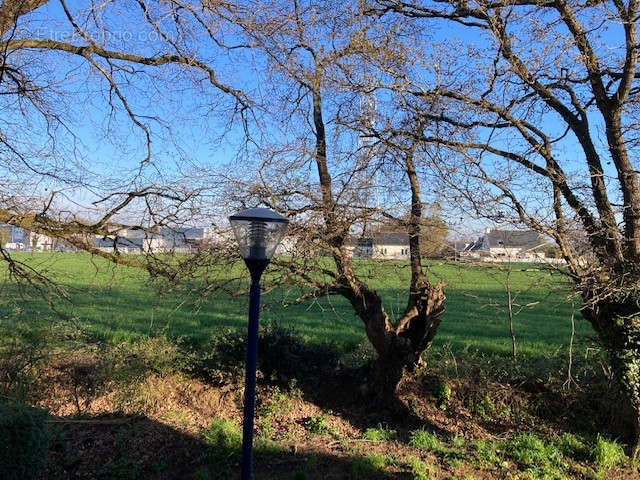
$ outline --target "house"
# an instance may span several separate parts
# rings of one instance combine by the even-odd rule
[[[0,246],[2,246],[8,250],[25,250],[29,248],[30,244],[30,239],[29,232],[19,227],[6,224],[0,224]]]
[[[347,241],[347,249],[353,257],[358,258],[398,259],[409,259],[409,234],[402,232],[377,232],[365,236],[355,237],[350,237]]]
[[[138,254],[143,252],[143,243],[142,239],[136,238],[129,238],[117,236],[118,237],[96,237],[94,247],[103,252],[111,253],[117,251],[121,253]]]
[[[186,253],[198,250],[208,237],[208,233],[209,229],[199,227],[177,228],[165,228],[158,229],[152,233],[145,235],[143,242],[143,248],[145,252],[156,252],[154,253],[167,252]]]
[[[6,224],[0,224],[0,244],[10,250],[45,251],[53,251],[62,248],[63,243],[45,235],[35,233],[20,227]]]
[[[530,261],[541,260],[545,258],[544,249],[548,247],[548,243],[541,234],[533,230],[508,230],[487,228],[482,236],[475,242],[464,246],[459,253],[461,257],[480,258],[500,260],[509,260]]]
[[[120,253],[185,253],[197,250],[209,237],[209,229],[200,227],[172,228],[165,227],[148,230],[130,227],[130,228],[119,228],[111,235],[97,236],[95,247],[101,250],[111,252],[117,249]]]

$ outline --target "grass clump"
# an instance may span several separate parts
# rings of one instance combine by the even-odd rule
[[[607,469],[624,464],[628,460],[621,445],[614,441],[609,441],[598,434],[591,451],[591,460],[598,466],[604,469]]]
[[[512,457],[515,462],[524,467],[528,472],[542,479],[555,479],[559,480],[565,478],[562,473],[566,468],[561,452],[553,443],[548,443],[543,439],[532,433],[521,433],[505,444],[506,451]]]
[[[45,465],[49,444],[49,439],[45,426],[46,412],[23,404],[0,403],[0,437],[2,441],[0,445],[0,478],[7,480],[35,479],[40,477]]]
[[[589,447],[582,439],[575,435],[570,433],[564,433],[553,442],[559,452],[566,457],[576,460],[582,460],[588,458],[589,452]]]
[[[409,460],[412,476],[412,480],[431,480],[433,472],[433,467],[416,457],[410,457]]]
[[[329,425],[326,415],[319,415],[314,417],[309,418],[306,423],[308,429],[310,433],[318,435],[331,435],[335,434],[334,428]]]
[[[501,459],[500,454],[499,444],[494,441],[483,439],[479,439],[473,442],[474,455],[478,462],[483,465],[494,465],[500,463]]]
[[[106,465],[97,472],[98,478],[103,479],[136,480],[139,475],[138,466],[135,460],[126,457],[118,459],[113,462]]]
[[[365,457],[354,457],[351,471],[353,480],[368,480],[371,476],[376,474],[385,469],[386,465],[389,463],[389,459],[385,456],[380,454],[372,454]]]
[[[364,432],[363,437],[364,439],[374,441],[394,441],[397,437],[397,431],[392,429],[385,428],[381,425],[377,425],[379,426],[375,428],[369,428]]]
[[[203,440],[210,450],[210,455],[216,459],[221,459],[229,457],[239,453],[242,445],[242,434],[239,427],[229,419],[214,419],[208,429],[203,432]]]
[[[446,382],[442,380],[438,380],[435,386],[434,391],[437,401],[438,408],[445,411],[451,398],[452,392],[451,386]]]
[[[442,443],[436,434],[423,429],[415,430],[410,433],[410,445],[415,448],[424,449],[422,450],[441,451],[443,448]]]

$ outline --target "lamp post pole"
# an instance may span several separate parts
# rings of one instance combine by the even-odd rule
[[[251,282],[249,302],[246,365],[245,370],[245,383],[243,421],[243,440],[242,449],[241,480],[252,480],[252,459],[256,380],[258,345],[259,317],[261,286],[260,281],[262,274],[267,267],[284,233],[289,222],[286,218],[268,209],[262,208],[251,208],[228,217],[245,263],[251,275]]]
[[[256,380],[258,345],[259,315],[261,290],[260,281],[261,276],[268,263],[261,265],[259,261],[244,260],[251,274],[251,283],[249,297],[249,304],[246,363],[245,376],[244,407],[241,480],[252,480],[252,459]]]

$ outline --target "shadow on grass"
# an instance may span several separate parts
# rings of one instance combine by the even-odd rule
[[[239,478],[241,437],[240,428],[228,420],[213,420],[210,428],[202,433],[190,434],[146,417],[124,416],[103,416],[75,418],[52,418],[48,423],[51,439],[49,457],[44,479],[82,478],[138,480],[189,479],[195,480],[218,479],[230,480]],[[302,450],[257,439],[254,444],[254,479],[261,479],[322,479],[329,478],[352,479],[392,479],[409,478],[386,472],[366,457],[336,456],[322,444]]]

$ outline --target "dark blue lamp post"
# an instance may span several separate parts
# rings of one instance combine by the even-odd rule
[[[241,480],[252,480],[252,449],[256,376],[257,351],[260,297],[260,279],[285,232],[288,222],[286,218],[266,208],[251,208],[228,217],[239,246],[242,255],[251,275],[251,282],[249,304],[249,313],[245,383],[242,460]]]

